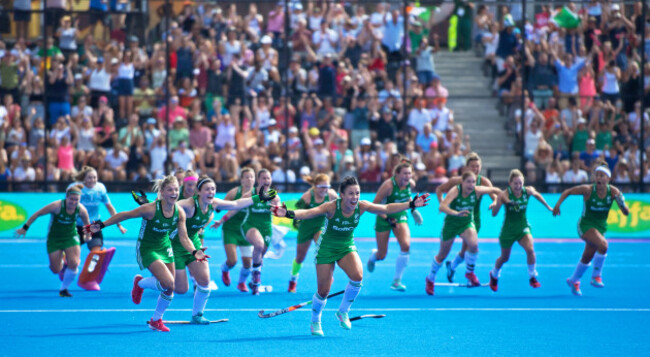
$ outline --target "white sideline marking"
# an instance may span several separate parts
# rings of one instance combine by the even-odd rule
[[[383,312],[387,311],[392,312],[413,312],[420,311],[443,312],[465,311],[482,312],[503,311],[501,312],[514,311],[543,312],[650,312],[650,308],[542,308],[501,308],[497,307],[493,308],[465,308],[461,307],[459,308],[356,308],[352,311],[358,311]],[[119,312],[151,312],[151,309],[78,309],[42,310],[0,310],[0,313],[76,313]],[[275,311],[279,308],[237,308],[235,309],[205,309],[205,311],[214,312],[257,312],[261,310],[268,311]],[[167,309],[166,312],[191,312],[193,309]],[[295,311],[312,312],[309,308]],[[323,310],[327,311],[338,311],[338,309],[331,308]]]
[[[0,264],[0,269],[29,268],[47,268],[50,266],[46,264]],[[606,268],[650,268],[650,264],[606,264]],[[575,268],[575,264],[537,264],[537,268]],[[138,268],[138,264],[110,264],[109,270],[116,268]],[[265,261],[265,266],[280,267],[290,267],[293,265],[286,263],[274,264],[273,260],[269,260],[267,264]],[[409,267],[430,267],[431,263],[409,263]],[[513,264],[507,263],[506,267],[519,268],[524,268],[528,266],[525,264]],[[376,269],[394,269],[394,265],[381,265],[376,267]],[[493,267],[494,263],[484,263],[482,264],[476,264],[477,267]],[[302,266],[314,266],[308,263]],[[220,266],[217,264],[213,264],[213,266]]]

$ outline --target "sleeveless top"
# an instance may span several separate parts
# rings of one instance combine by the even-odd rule
[[[299,230],[303,231],[308,230],[306,231],[317,229],[322,227],[324,222],[326,218],[324,217],[317,217],[310,219],[301,221]],[[328,202],[329,194],[325,196],[322,202],[318,203],[315,198],[314,190],[310,188],[310,201],[305,209],[309,209],[317,207],[327,202]]]
[[[466,225],[472,222],[474,215],[477,200],[476,190],[472,191],[467,197],[463,197],[462,192],[462,186],[457,184],[458,195],[449,205],[450,209],[457,211],[467,210],[471,213],[466,216],[460,216],[446,215],[444,222],[444,224]]]
[[[176,230],[178,221],[178,207],[175,203],[172,216],[168,218],[164,216],[162,208],[162,201],[156,199],[156,211],[154,216],[151,220],[143,219],[139,233],[138,240],[138,246],[149,245],[158,245],[169,239],[171,233],[172,233]]]
[[[354,231],[359,222],[360,216],[360,211],[358,203],[353,214],[349,217],[344,216],[341,209],[341,200],[340,198],[336,200],[336,210],[334,215],[331,219],[325,218],[323,225],[321,229],[321,234],[318,241],[319,249],[325,247],[329,249],[333,248],[338,249],[354,246]]]
[[[393,188],[390,194],[384,199],[382,203],[386,204],[395,203],[399,203],[408,202],[411,197],[411,187],[409,182],[404,189],[400,189],[398,184],[395,179],[395,177],[391,177],[391,181],[393,185]],[[401,212],[399,212],[387,215],[388,217],[393,218],[398,218],[401,216],[406,214],[406,210]]]
[[[526,217],[526,213],[529,196],[527,192],[525,187],[522,187],[522,193],[520,197],[516,197],[510,187],[507,187],[509,200],[518,205],[510,206],[506,206],[505,214],[504,227],[511,225],[529,225]]]
[[[239,232],[244,219],[248,211],[248,207],[239,211],[223,224],[223,229],[230,231]],[[238,189],[234,199],[236,200],[242,198],[242,191],[243,187],[241,185]]]
[[[79,206],[77,205],[73,214],[68,214],[66,210],[66,201],[64,198],[61,202],[61,208],[59,214],[52,214],[49,226],[48,234],[47,238],[72,237],[77,237],[78,235],[76,228],[76,220],[79,214]]]
[[[581,218],[581,222],[587,222],[601,226],[606,227],[609,213],[613,200],[611,196],[611,189],[609,183],[607,186],[607,193],[605,198],[598,197],[596,188],[596,184],[592,184],[592,191],[587,201],[585,201]]]
[[[194,198],[195,208],[194,216],[186,218],[186,227],[188,235],[191,238],[198,234],[198,231],[206,225],[210,220],[213,210],[212,204],[208,205],[207,213],[203,213],[200,207],[199,203],[199,199],[196,195]]]

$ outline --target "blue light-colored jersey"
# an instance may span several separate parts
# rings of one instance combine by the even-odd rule
[[[80,201],[86,208],[89,216],[90,222],[93,222],[100,219],[99,210],[101,205],[105,205],[110,203],[106,188],[103,183],[97,182],[94,188],[83,187]],[[82,227],[83,223],[80,217],[77,220],[77,225]],[[83,184],[79,182],[76,182],[67,187]]]

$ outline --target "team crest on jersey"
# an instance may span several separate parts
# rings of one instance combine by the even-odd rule
[[[475,196],[471,196],[470,199],[470,200],[473,204],[475,201]]]

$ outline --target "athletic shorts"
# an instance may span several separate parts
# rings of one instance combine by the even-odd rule
[[[393,227],[391,225],[387,220],[377,216],[376,218],[375,231],[378,232],[382,232],[391,231]],[[408,218],[407,214],[403,214],[398,217],[396,217],[396,223],[408,223]]]
[[[446,241],[455,239],[456,237],[461,235],[464,231],[470,228],[475,229],[475,225],[473,221],[463,225],[451,224],[445,223],[442,230],[441,237],[442,241]]]
[[[524,226],[514,227],[510,226],[502,230],[499,237],[499,243],[502,248],[511,248],[515,242],[517,242],[527,235],[527,234],[531,234],[531,230],[529,225],[522,225]]]
[[[80,239],[80,244],[82,245],[87,243],[89,249],[91,249],[95,247],[103,247],[103,234],[101,230],[92,234],[90,240],[86,241],[83,240],[84,235],[84,231],[83,226],[77,226],[77,231],[79,235]]]
[[[357,252],[357,247],[353,245],[351,246],[347,246],[343,248],[332,248],[317,246],[317,248],[314,261],[315,261],[315,264],[331,264],[337,262],[348,254],[352,252]]]
[[[321,227],[314,227],[311,229],[298,228],[297,243],[300,244],[313,240],[314,236],[320,233],[321,229]]]
[[[176,244],[172,243],[174,256],[175,270],[184,270],[186,266],[195,261],[196,261],[196,258],[182,246],[180,242]],[[201,249],[202,247],[199,237],[196,235],[190,238],[193,244],[196,249]],[[178,237],[175,239],[179,239]]]
[[[270,245],[272,233],[272,227],[273,226],[269,225],[260,226],[244,222],[242,225],[242,236],[246,237],[245,236],[248,231],[253,228],[257,229],[262,236],[264,241],[264,243],[267,247]]]
[[[581,238],[589,229],[595,229],[603,235],[604,238],[606,232],[606,228],[601,225],[588,221],[580,219],[578,223],[578,233]]]
[[[174,255],[173,250],[170,239],[165,239],[165,241],[161,244],[156,247],[145,246],[141,245],[139,240],[136,246],[137,261],[141,270],[148,268],[154,261],[159,260],[166,264],[174,262]]]
[[[228,230],[224,229],[223,232],[223,240],[224,244],[233,244],[237,246],[252,246],[252,244],[247,241],[242,235],[241,230]]]
[[[63,250],[71,247],[80,245],[79,236],[75,235],[76,236],[58,237],[48,237],[46,245],[47,245],[47,249],[48,255],[56,251]]]

